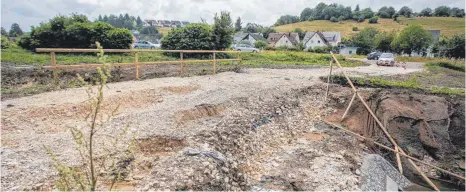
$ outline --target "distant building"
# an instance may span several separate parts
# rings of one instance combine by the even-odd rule
[[[356,54],[356,52],[359,47],[351,46],[344,46],[340,47],[340,49],[339,54],[344,55],[351,55]]]
[[[289,47],[293,47],[299,44],[300,41],[298,33],[270,33],[267,39],[267,43],[268,42],[270,46],[276,47],[285,46]]]
[[[261,34],[253,33],[247,33],[246,36],[245,36],[240,40],[243,41],[248,41],[250,45],[254,46],[255,42],[261,40],[266,42],[267,41]]]
[[[318,32],[306,32],[306,33],[303,39],[303,43],[304,45],[306,50],[313,49],[314,47],[329,46],[338,46],[338,45],[341,41],[341,36],[340,32],[322,32],[316,31]]]

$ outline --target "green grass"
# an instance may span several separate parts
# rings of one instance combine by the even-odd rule
[[[306,52],[279,51],[264,51],[260,53],[241,53],[242,64],[255,66],[266,65],[303,65],[324,66],[328,66],[330,61],[331,55],[329,54],[322,54]],[[349,60],[342,56],[337,55],[339,62],[344,66],[348,67],[352,67],[364,65],[363,63],[359,61]]]
[[[356,85],[368,87],[395,88],[403,88],[421,90],[431,93],[449,94],[460,95],[465,95],[465,79],[464,64],[457,64],[450,62],[434,62],[426,64],[426,71],[412,73],[407,75],[372,77],[350,77]],[[347,85],[346,79],[341,75],[335,76],[334,82],[337,82],[338,84]],[[326,77],[322,77],[325,81],[326,81]]]
[[[454,34],[463,33],[465,32],[465,22],[464,18],[446,17],[422,17],[410,18],[398,17],[398,20],[404,24],[399,24],[392,19],[388,19],[380,18],[379,19],[377,24],[369,24],[367,19],[363,22],[359,23],[353,20],[348,20],[334,23],[327,20],[323,20],[307,21],[273,27],[280,32],[292,32],[296,28],[300,28],[306,31],[339,31],[342,33],[342,37],[349,37],[359,32],[359,31],[352,31],[353,27],[356,27],[360,30],[364,29],[366,27],[371,26],[376,28],[382,31],[399,31],[405,28],[409,24],[419,24],[430,30],[440,30],[440,34],[449,37],[453,36]]]
[[[258,66],[266,64],[267,65],[329,65],[330,58],[330,54],[318,54],[307,52],[275,51],[265,51],[260,53],[241,53],[242,64],[247,65]],[[50,54],[46,53],[35,53],[18,48],[14,48],[10,49],[2,49],[2,63],[10,63],[18,65],[34,65],[39,66],[50,65]],[[80,64],[98,63],[98,57],[93,54],[57,54],[56,58],[57,64],[61,65]],[[138,54],[140,62],[179,60],[179,58],[171,57],[165,55],[160,52],[142,52]],[[129,63],[134,61],[134,57],[130,54],[107,54],[107,59],[105,60],[109,63]],[[361,66],[363,62],[348,60],[342,56],[338,56],[340,63],[345,66]],[[236,59],[236,54],[231,56]],[[221,62],[226,64],[232,62]]]

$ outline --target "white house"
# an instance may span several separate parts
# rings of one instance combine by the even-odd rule
[[[314,48],[312,47],[325,46],[338,46],[338,45],[341,41],[341,36],[340,32],[322,32],[316,31],[318,32],[307,32],[304,37],[303,40],[305,46],[307,50]]]
[[[267,40],[260,34],[253,33],[249,33],[240,40],[242,41],[249,41],[249,44],[253,46],[254,46],[255,42],[261,40],[266,42]]]
[[[278,47],[282,46],[293,47],[297,45],[300,41],[299,42],[299,37],[298,33],[270,33],[267,39],[267,41],[271,46]]]
[[[307,32],[304,38],[303,43],[305,50],[315,49],[313,48],[318,47],[328,46],[330,45],[326,38],[325,37],[321,32]]]

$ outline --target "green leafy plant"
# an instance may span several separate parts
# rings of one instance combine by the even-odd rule
[[[86,90],[89,98],[87,102],[87,111],[85,119],[87,125],[84,129],[76,128],[71,128],[71,132],[79,156],[73,158],[78,158],[83,162],[83,166],[79,167],[68,166],[58,160],[53,151],[45,146],[44,147],[51,158],[54,166],[58,172],[59,178],[55,186],[58,190],[67,191],[72,190],[91,191],[95,191],[100,177],[100,172],[111,172],[109,176],[111,181],[110,190],[117,181],[121,179],[123,167],[119,164],[118,160],[122,160],[133,159],[134,153],[134,135],[128,133],[128,125],[123,129],[120,134],[110,138],[102,138],[96,139],[98,131],[115,115],[118,110],[119,104],[106,115],[104,107],[104,89],[108,80],[111,76],[110,70],[111,66],[104,63],[107,56],[104,56],[103,49],[97,41],[96,46],[101,50],[98,54],[100,62],[104,65],[97,69],[99,76],[97,80],[97,86],[95,87],[88,83],[78,74],[78,80],[88,88]],[[130,143],[122,144],[127,147],[125,150],[117,149],[119,142],[129,136]],[[102,149],[104,155],[96,154],[96,148]],[[105,140],[110,143],[105,144]],[[99,141],[99,146],[96,142]]]

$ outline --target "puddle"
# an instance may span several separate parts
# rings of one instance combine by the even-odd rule
[[[304,133],[302,137],[313,141],[321,141],[329,137],[330,136],[324,133],[314,133],[310,132],[312,133]]]

